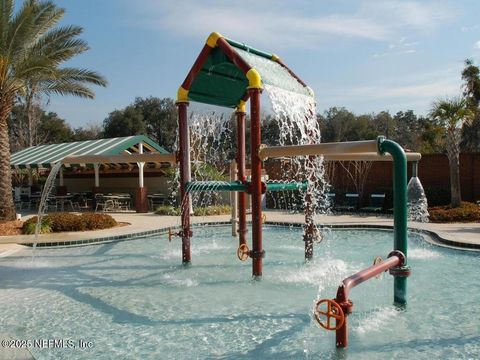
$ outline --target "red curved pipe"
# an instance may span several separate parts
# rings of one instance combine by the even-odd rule
[[[378,264],[369,267],[343,280],[337,291],[337,294],[335,300],[340,306],[344,312],[345,316],[343,324],[340,328],[336,330],[336,346],[344,348],[348,346],[348,332],[347,319],[349,314],[352,313],[353,307],[353,303],[347,298],[351,289],[375,276],[376,276],[392,268],[403,265],[405,258],[403,254],[398,251],[393,251],[386,260]]]

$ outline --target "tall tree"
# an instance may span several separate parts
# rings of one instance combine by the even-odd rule
[[[435,119],[431,119],[428,117],[421,117],[418,119],[419,133],[419,140],[418,151],[424,154],[440,153],[443,152],[443,137],[444,129],[440,123],[440,122]]]
[[[94,123],[89,123],[85,127],[81,127],[73,129],[72,141],[79,141],[94,140],[102,138],[103,130],[102,125]]]
[[[170,98],[151,97],[145,98],[136,98],[133,106],[142,113],[143,119],[145,123],[147,134],[168,151],[174,151],[174,146],[176,137],[177,121],[177,111],[174,100]]]
[[[143,118],[142,112],[137,108],[131,105],[122,110],[113,110],[103,122],[104,130],[104,136],[108,138],[111,137],[122,137],[135,135],[146,134],[146,125]]]
[[[327,142],[333,141],[335,142],[348,140],[346,136],[347,131],[352,125],[355,121],[355,115],[343,107],[339,108],[333,107],[325,111],[324,116],[319,119],[321,128],[322,136],[322,141]]]
[[[462,72],[462,80],[464,81],[463,88],[463,95],[467,101],[467,106],[473,114],[473,118],[471,123],[465,125],[463,129],[463,136],[462,149],[469,151],[480,151],[480,111],[479,107],[480,103],[480,71],[479,67],[473,64],[473,60],[467,59],[465,62],[465,67]]]
[[[418,127],[419,125],[416,116],[412,110],[408,110],[405,112],[401,111],[397,112],[393,118],[395,125],[395,133],[393,139],[405,148],[414,151],[418,150],[417,140],[418,136]]]
[[[466,99],[469,107],[478,107],[480,103],[480,70],[478,66],[475,66],[472,59],[465,59],[465,67],[462,72],[462,80],[464,81],[463,88],[463,94]]]
[[[462,128],[464,124],[469,122],[472,115],[471,111],[467,107],[467,103],[465,99],[461,98],[452,98],[454,99],[439,100],[434,103],[430,112],[431,116],[439,121],[444,130],[444,142],[449,162],[451,191],[451,206],[455,208],[460,206],[461,198],[461,194],[459,168],[459,160],[461,136]]]
[[[58,8],[52,1],[42,1],[26,0],[15,14],[15,0],[0,0],[0,200],[0,219],[15,219],[15,212],[12,194],[8,121],[15,99],[18,95],[26,93],[29,84],[35,83],[38,87],[38,93],[66,95],[73,95],[88,98],[93,98],[95,93],[87,86],[91,84],[105,86],[107,82],[102,76],[90,70],[74,68],[60,67],[63,63],[88,50],[87,44],[77,37],[82,33],[82,28],[77,26],[57,26],[64,15],[64,9]]]
[[[58,143],[63,143],[71,141],[73,136],[73,132],[68,124],[54,112],[47,113],[42,113],[38,127],[38,132],[39,136],[42,140],[41,143],[53,144]]]
[[[373,126],[378,136],[379,135],[383,135],[388,138],[392,138],[395,133],[396,125],[395,121],[391,115],[388,111],[381,111],[380,113],[376,114],[372,117]]]

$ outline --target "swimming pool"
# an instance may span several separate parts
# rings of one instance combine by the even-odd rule
[[[426,243],[420,234],[409,234],[409,260],[413,273],[408,282],[408,305],[405,311],[393,307],[393,278],[385,273],[381,279],[373,279],[353,290],[350,295],[355,305],[354,313],[349,318],[350,339],[348,349],[335,349],[334,333],[320,329],[312,319],[312,308],[317,298],[333,298],[342,279],[371,264],[376,255],[384,257],[392,250],[393,232],[380,230],[332,230],[323,242],[315,246],[314,262],[304,264],[302,229],[266,226],[264,233],[265,262],[263,280],[251,281],[251,262],[240,263],[236,257],[237,242],[230,234],[230,227],[196,227],[192,244],[193,264],[187,268],[181,265],[181,247],[179,240],[169,243],[165,235],[136,240],[81,247],[38,250],[33,264],[30,251],[26,250],[0,260],[1,289],[0,294],[0,332],[17,339],[61,339],[91,342],[92,348],[29,348],[36,359],[171,359],[238,359],[328,358],[387,359],[480,358],[479,254],[439,248]]]

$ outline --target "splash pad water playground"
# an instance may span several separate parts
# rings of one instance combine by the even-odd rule
[[[179,141],[177,155],[132,155],[129,161],[154,159],[179,163],[182,206],[180,230],[177,234],[183,246],[158,236],[77,248],[37,249],[38,256],[32,264],[28,250],[2,260],[4,278],[7,288],[0,296],[4,311],[0,316],[6,332],[21,338],[50,338],[56,335],[93,340],[96,346],[84,352],[57,352],[47,349],[33,349],[34,356],[40,359],[67,358],[213,358],[344,358],[349,354],[333,347],[331,337],[319,335],[318,325],[336,332],[336,348],[349,347],[349,353],[360,359],[409,358],[477,358],[480,354],[478,331],[480,315],[473,271],[471,278],[464,275],[478,264],[478,257],[465,252],[437,248],[425,242],[423,234],[407,233],[407,161],[418,162],[421,154],[407,153],[396,143],[382,137],[368,141],[321,144],[315,128],[306,126],[295,133],[302,141],[288,141],[279,146],[261,146],[260,107],[262,90],[280,96],[283,104],[274,103],[282,111],[299,99],[313,102],[312,92],[275,56],[212,33],[178,93]],[[328,229],[317,225],[320,173],[322,160],[393,161],[394,230]],[[235,108],[237,181],[197,180],[193,175],[192,125],[186,113],[190,101]],[[230,229],[226,226],[193,226],[190,217],[191,198],[200,192],[235,192],[238,199],[238,242],[229,241]],[[303,192],[304,226],[276,226],[266,223],[260,197],[265,193],[292,190]],[[291,181],[274,183],[262,180],[262,161],[278,157],[301,160],[297,165],[304,168],[307,175]],[[250,105],[250,151],[251,177],[247,177],[247,101]],[[248,194],[252,197],[252,222],[247,224],[246,205]],[[315,113],[306,106],[294,121],[299,122]],[[361,284],[363,290],[355,292],[355,312],[350,294],[353,288]],[[407,279],[411,267],[416,271],[412,277],[407,300]],[[235,260],[252,260],[252,269]],[[301,95],[293,101],[284,98],[289,93]],[[370,267],[372,259],[380,254],[386,256],[385,261],[378,257]],[[387,270],[391,275],[375,280]],[[10,306],[12,298],[18,299],[16,306]],[[324,238],[320,245],[315,245],[318,237]],[[334,299],[323,299],[336,292]],[[294,109],[286,117],[294,116]]]
[[[260,121],[261,97],[264,82],[294,92],[313,97],[313,91],[275,55],[264,52],[226,38],[217,33],[212,33],[207,40],[196,61],[178,91],[177,101],[179,124],[179,146],[178,159],[180,171],[180,194],[182,199],[181,216],[181,231],[177,234],[182,240],[182,261],[186,264],[191,262],[190,240],[193,235],[190,218],[190,195],[199,185],[191,181],[190,148],[187,108],[190,101],[235,108],[237,127],[237,147],[238,181],[233,183],[211,184],[212,191],[238,191],[239,246],[236,254],[241,261],[252,258],[252,277],[257,278],[262,277],[265,252],[263,246],[261,197],[267,191],[284,190],[287,186],[270,185],[262,182],[262,161],[269,157],[293,157],[302,156],[310,158],[321,156],[342,159],[383,159],[388,152],[394,164],[394,243],[393,250],[385,261],[381,261],[345,279],[338,290],[336,298],[320,300],[316,305],[315,316],[320,325],[329,330],[336,330],[338,347],[347,347],[347,315],[352,312],[353,304],[348,297],[351,288],[387,270],[394,276],[394,302],[399,305],[405,305],[407,301],[407,277],[411,274],[407,261],[407,156],[401,147],[394,142],[381,137],[376,140],[338,143],[316,143],[317,138],[307,132],[311,144],[269,147],[262,146]],[[313,219],[314,211],[314,193],[307,183],[293,183],[288,187],[306,188],[305,203],[305,223],[303,239],[305,243],[305,260],[313,258],[313,243],[319,235]],[[246,180],[246,154],[245,127],[246,101],[250,101],[250,141],[251,181]],[[252,249],[247,245],[246,198],[247,192],[252,198]],[[272,67],[283,76],[281,81],[269,76]],[[421,154],[408,154],[412,160],[418,161]],[[336,326],[331,325],[332,318],[336,320]],[[260,65],[259,70],[251,64]],[[209,187],[199,186],[205,191]],[[321,309],[325,303],[328,308]]]

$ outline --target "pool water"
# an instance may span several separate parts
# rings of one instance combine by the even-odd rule
[[[29,249],[0,260],[1,289],[0,294],[0,332],[17,339],[61,339],[91,341],[91,348],[29,348],[36,359],[332,359],[480,359],[479,254],[445,249],[430,245],[418,234],[409,234],[409,260],[413,273],[408,282],[408,306],[404,311],[393,306],[393,278],[386,273],[379,279],[373,279],[352,290],[350,296],[354,303],[354,312],[349,318],[349,348],[335,349],[335,332],[320,329],[312,319],[313,306],[317,298],[333,298],[342,279],[371,264],[377,255],[384,257],[392,250],[393,232],[380,230],[332,230],[315,249],[315,259],[307,265],[303,259],[302,229],[265,226],[264,243],[266,254],[262,281],[251,281],[251,262],[241,263],[236,257],[237,242],[230,234],[230,227],[196,227],[192,245],[193,264],[187,268],[181,265],[181,247],[178,239],[169,243],[166,234],[137,240],[82,247],[37,250],[33,263]]]

